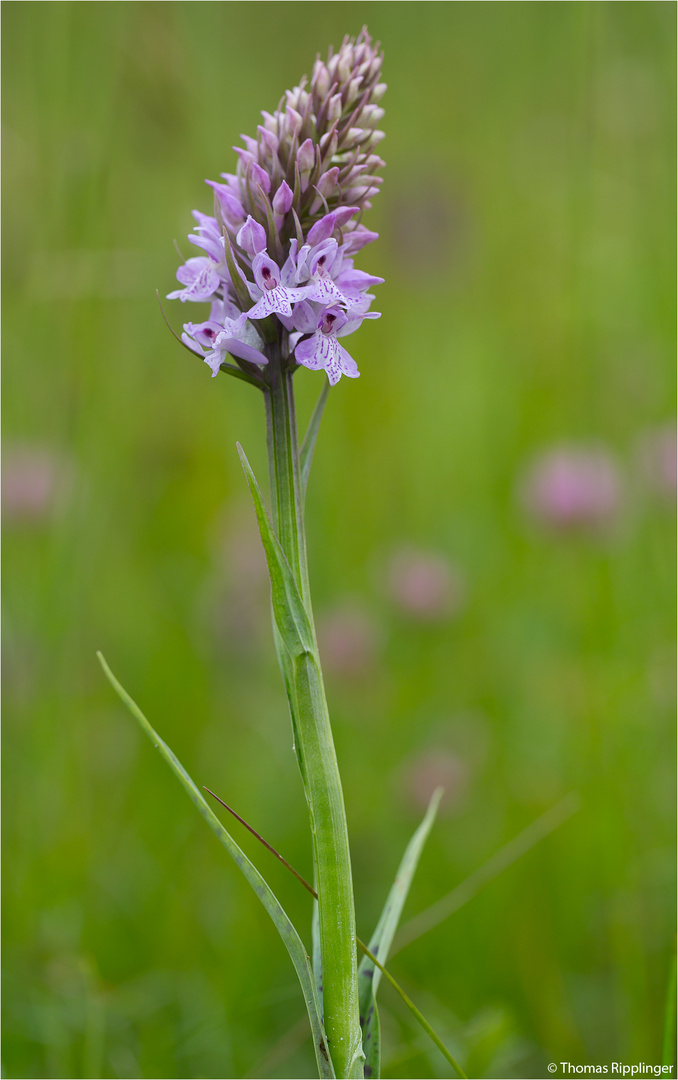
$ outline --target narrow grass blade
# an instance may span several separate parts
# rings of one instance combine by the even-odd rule
[[[671,1067],[675,1064],[676,1056],[676,981],[677,973],[675,944],[672,958],[667,987],[662,1048],[662,1065]]]
[[[326,379],[320,394],[309,423],[300,451],[299,462],[300,466],[302,494],[306,493],[307,485],[320,424],[328,396],[330,384]]]
[[[497,877],[518,859],[572,816],[580,807],[580,798],[577,792],[572,792],[552,807],[528,826],[457,887],[434,904],[406,923],[398,934],[392,952],[393,956],[433,927],[438,925],[474,897],[482,887]]]
[[[296,930],[269,886],[229,834],[207,803],[202,794],[171,750],[158,735],[134,701],[111,672],[102,654],[98,651],[97,655],[105,674],[115,691],[139,723],[141,727],[182,784],[195,806],[244,875],[269,914],[287,949],[300,981],[312,1031],[319,1074],[323,1080],[333,1080],[335,1075],[329,1055],[308,954]]]
[[[443,793],[440,788],[434,792],[423,820],[411,839],[406,849],[376,928],[360,965],[358,974],[359,984],[361,1022],[363,1026],[363,1041],[366,1057],[365,1076],[376,1077],[380,1076],[380,1047],[378,1017],[376,1006],[376,996],[383,968],[371,958],[377,956],[385,963],[422,850],[431,828]]]
[[[272,604],[276,625],[284,644],[291,656],[296,657],[313,652],[314,646],[311,625],[292,571],[268,516],[262,494],[244,451],[238,442],[237,447],[241,462],[251,493],[267,561],[272,591]]]

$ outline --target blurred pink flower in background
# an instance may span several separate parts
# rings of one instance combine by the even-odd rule
[[[659,496],[670,499],[675,499],[677,486],[677,440],[676,429],[673,424],[668,424],[643,432],[638,441],[638,458],[643,478],[648,488]]]
[[[606,449],[564,445],[544,453],[533,462],[520,482],[519,493],[522,504],[536,520],[555,529],[599,528],[612,524],[617,518],[621,504],[621,479],[618,467],[612,455]]]
[[[445,788],[441,804],[441,811],[452,810],[464,800],[468,789],[469,779],[469,765],[461,756],[443,748],[427,751],[410,760],[400,773],[399,780],[403,785],[406,796],[418,812],[425,810],[434,791],[439,787]]]
[[[447,558],[442,554],[404,547],[392,555],[388,567],[387,587],[390,598],[403,613],[423,622],[433,622],[457,615],[462,607],[465,597],[465,589],[463,579],[458,569],[452,566]]]
[[[36,444],[16,443],[7,447],[3,452],[2,465],[2,507],[5,523],[41,523],[48,518],[68,491],[73,477],[73,464],[56,450]]]
[[[328,673],[348,677],[357,677],[365,674],[372,668],[378,648],[378,633],[373,619],[365,609],[356,604],[347,603],[331,611],[326,612],[319,618],[317,631],[321,658],[323,666]]]

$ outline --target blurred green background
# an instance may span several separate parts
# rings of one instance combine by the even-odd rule
[[[267,916],[107,684],[94,657],[98,648],[194,777],[223,795],[307,876],[311,873],[305,809],[270,632],[266,578],[234,442],[239,439],[265,479],[263,406],[254,389],[210,373],[170,338],[153,295],[175,288],[175,237],[186,254],[192,207],[211,212],[206,178],[234,168],[232,147],[329,46],[367,23],[386,51],[385,184],[366,222],[382,234],[359,265],[386,278],[376,305],[384,314],[350,341],[363,376],[331,391],[307,501],[310,563],[352,838],[360,935],[367,937],[430,789],[442,778],[449,794],[405,910],[408,918],[454,887],[568,791],[581,792],[582,809],[451,918],[393,959],[392,970],[476,1077],[543,1077],[547,1062],[659,1061],[673,922],[673,501],[667,453],[673,409],[675,5],[661,2],[563,3],[35,3],[4,3],[5,963],[4,1077],[298,1077],[315,1075],[300,992],[286,954]],[[385,1077],[446,1076],[445,1064],[384,985]],[[561,446],[604,456],[607,482],[565,521],[548,463]],[[233,833],[264,871],[307,940],[310,906],[302,889],[236,826]],[[297,377],[301,419],[307,418],[324,377],[302,370]],[[196,313],[167,303],[173,325]]]

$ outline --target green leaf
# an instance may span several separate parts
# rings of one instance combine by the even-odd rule
[[[330,386],[329,381],[326,380],[320,394],[309,423],[300,451],[299,463],[300,467],[302,492],[305,496],[320,423],[327,400]]]
[[[314,654],[314,640],[309,618],[302,600],[291,568],[269,518],[259,486],[242,447],[237,442],[237,448],[253,500],[262,541],[266,556],[271,584],[273,613],[276,625],[286,649],[292,657],[300,657],[306,654]]]
[[[300,982],[308,1013],[320,1077],[324,1080],[333,1080],[335,1075],[327,1049],[327,1043],[316,994],[312,970],[306,950],[294,926],[265,880],[242,851],[209,806],[202,794],[174,754],[158,735],[134,701],[111,672],[102,654],[98,651],[97,655],[106,676],[117,694],[135,717],[146,734],[182,784],[195,806],[244,875],[268,912],[288,951]]]
[[[442,789],[437,789],[432,796],[425,817],[411,839],[406,849],[376,928],[369,943],[369,950],[382,964],[386,963],[389,951],[422,849],[433,823],[442,794]],[[366,954],[362,960],[358,971],[361,1021],[363,1028],[363,1043],[366,1056],[365,1077],[380,1077],[380,1046],[378,1016],[376,1008],[376,995],[383,971]]]

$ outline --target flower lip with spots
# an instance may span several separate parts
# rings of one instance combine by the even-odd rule
[[[335,385],[343,375],[352,378],[360,377],[356,363],[337,338],[352,333],[360,324],[364,318],[378,318],[380,313],[345,311],[338,305],[332,305],[319,312],[306,301],[294,307],[294,325],[301,333],[310,335],[297,343],[295,349],[295,358],[298,363],[312,370],[326,370],[330,385]]]
[[[248,319],[260,319],[275,313],[288,317],[292,316],[291,304],[304,299],[308,293],[308,288],[291,288],[283,285],[279,266],[269,257],[265,251],[261,251],[253,258],[252,267],[256,283],[247,283],[250,295],[256,302],[247,313]]]

